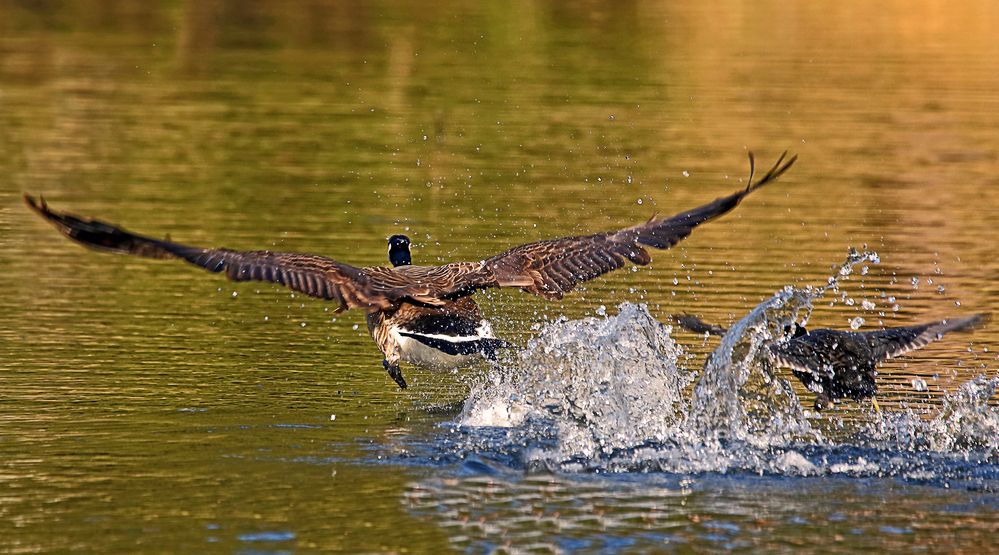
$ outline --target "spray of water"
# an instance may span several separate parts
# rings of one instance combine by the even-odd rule
[[[954,469],[947,460],[977,458],[999,464],[999,414],[987,403],[999,384],[999,378],[973,380],[946,397],[936,416],[900,412],[879,417],[850,437],[828,437],[813,427],[785,376],[771,367],[763,344],[781,336],[790,322],[806,323],[815,301],[840,287],[859,265],[879,262],[876,253],[852,251],[822,287],[783,288],[732,325],[700,370],[691,371],[679,363],[683,351],[670,336],[671,327],[658,322],[643,305],[623,303],[616,316],[555,321],[485,382],[473,387],[457,426],[482,451],[482,429],[506,428],[495,447],[516,455],[524,465],[567,471],[607,472],[649,470],[675,472],[738,471],[799,475],[832,474],[954,477]],[[920,454],[928,452],[941,454],[929,468]]]
[[[565,458],[594,457],[648,441],[664,441],[675,435],[688,410],[684,392],[690,381],[690,375],[678,370],[676,363],[683,351],[669,336],[670,327],[657,322],[644,306],[624,303],[617,316],[569,321],[563,319],[548,325],[517,357],[512,366],[516,370],[497,377],[483,387],[474,389],[465,407],[462,424],[482,426],[519,426],[528,420],[543,421],[556,429],[561,453]]]

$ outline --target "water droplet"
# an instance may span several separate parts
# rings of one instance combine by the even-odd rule
[[[858,316],[850,320],[849,323],[851,329],[856,330],[860,328],[865,322],[864,318]]]
[[[873,302],[869,300],[864,300],[862,303],[862,308],[866,310],[873,310],[876,308],[876,304]]]
[[[637,201],[638,206],[643,204],[643,199],[639,198]]]
[[[687,170],[683,170],[682,173],[683,176],[685,177],[689,177],[690,175],[690,174]]]
[[[927,384],[924,379],[918,378],[914,378],[911,382],[912,386],[914,390],[920,392],[924,392],[928,390]]]
[[[233,291],[231,295],[234,298],[238,296],[238,292],[237,291]]]

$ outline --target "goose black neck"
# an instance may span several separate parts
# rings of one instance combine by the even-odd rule
[[[407,265],[411,265],[411,256],[409,247],[410,241],[405,235],[395,235],[389,238],[389,259],[394,267]]]
[[[395,266],[411,265],[411,256],[407,245],[401,247],[393,248],[389,253],[390,262]]]

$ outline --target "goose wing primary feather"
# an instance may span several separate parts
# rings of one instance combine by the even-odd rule
[[[984,324],[988,319],[986,314],[977,314],[970,316],[950,319],[918,325],[885,329],[876,331],[864,332],[864,338],[869,345],[878,362],[888,359],[893,358],[923,347],[934,341],[938,340],[946,333],[968,330]]]
[[[521,245],[485,260],[477,266],[445,265],[449,274],[446,284],[442,281],[441,296],[455,296],[470,293],[477,289],[492,287],[518,287],[525,291],[550,299],[560,299],[579,284],[623,267],[629,262],[639,265],[647,264],[652,260],[645,247],[668,249],[688,236],[697,226],[727,213],[733,209],[750,193],[777,179],[793,165],[797,156],[788,157],[786,151],[768,172],[757,181],[753,180],[754,158],[749,154],[751,168],[748,186],[744,189],[701,206],[663,219],[652,218],[648,222],[620,230],[580,236],[540,241]]]
[[[389,308],[400,300],[421,290],[412,291],[406,284],[373,279],[363,270],[325,257],[305,254],[264,251],[238,251],[221,248],[202,248],[141,236],[100,220],[85,219],[51,210],[44,201],[25,194],[25,201],[33,210],[51,223],[67,237],[91,249],[161,259],[181,259],[212,272],[223,273],[233,281],[261,281],[277,283],[310,296],[338,302],[338,310],[358,308],[370,311]]]

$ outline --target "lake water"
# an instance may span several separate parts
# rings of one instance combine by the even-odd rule
[[[995,551],[999,520],[999,325],[954,335],[880,367],[880,416],[864,401],[815,415],[811,395],[785,370],[773,381],[736,359],[753,333],[725,339],[733,366],[703,366],[720,342],[658,325],[681,311],[736,327],[759,321],[785,287],[825,286],[853,249],[878,253],[809,305],[811,326],[871,329],[999,310],[995,222],[999,217],[999,6],[991,2],[723,2],[683,6],[668,2],[159,2],[0,2],[0,470],[0,552],[328,552],[731,550],[852,550]],[[385,237],[404,232],[413,238],[416,264],[480,258],[530,240],[618,228],[695,206],[745,186],[748,149],[766,167],[786,149],[801,157],[784,177],[639,270],[613,273],[554,303],[507,289],[478,295],[499,334],[525,347],[499,364],[443,373],[403,367],[411,388],[401,392],[383,370],[360,313],[333,314],[333,306],[268,284],[232,283],[182,264],[93,253],[70,243],[25,208],[22,193],[43,194],[52,206],[194,245],[314,252],[357,265],[385,265]]]

